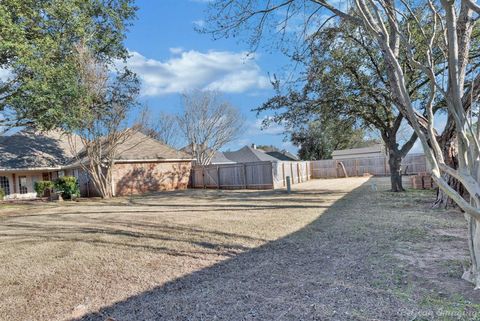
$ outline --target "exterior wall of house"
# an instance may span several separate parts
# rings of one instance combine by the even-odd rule
[[[5,197],[6,200],[24,199],[33,199],[38,198],[34,188],[35,182],[45,180],[43,175],[47,175],[48,179],[52,181],[56,179],[60,176],[69,175],[75,176],[73,170],[47,171],[49,170],[41,171],[22,171],[10,172],[12,171],[4,172],[0,171],[0,177],[2,176],[6,177],[9,183],[9,193]],[[21,176],[25,178],[24,180],[26,184],[20,188],[20,182]]]
[[[332,159],[336,160],[351,159],[375,157],[380,157],[385,156],[385,154],[381,152],[367,152],[363,153],[355,153],[340,155],[332,155]]]
[[[191,161],[180,161],[166,162],[160,161],[157,162],[116,163],[114,166],[113,177],[115,196],[122,196],[164,190],[187,189],[191,171]]]
[[[373,157],[381,157],[386,155],[385,147],[381,144],[378,144],[368,147],[357,148],[338,150],[333,151],[332,155],[332,159],[336,160],[349,159],[353,159]]]
[[[168,162],[160,161],[152,162],[145,161],[141,162],[115,163],[113,173],[115,195],[119,196],[165,190],[185,189],[188,185],[191,169],[191,161],[180,161]],[[32,171],[4,172],[0,171],[0,176],[5,176],[9,184],[9,194],[4,198],[8,200],[19,199],[33,199],[37,197],[34,187],[35,182],[44,180],[44,174],[48,174],[49,179],[53,181],[60,176],[73,176],[77,177],[82,197],[87,197],[100,196],[90,181],[86,172],[79,168],[74,169],[67,169],[60,171]],[[22,188],[22,194],[20,187],[20,177],[25,177],[26,186]]]
[[[72,174],[70,175],[77,177],[77,179],[80,191],[80,195],[83,197],[96,197],[100,196],[100,194],[89,177],[89,174],[81,168],[71,169]]]
[[[0,172],[0,176],[3,176],[7,178],[9,182],[9,194],[5,196],[5,199],[33,199],[37,197],[36,193],[34,189],[34,185],[36,181],[42,181],[42,172],[19,172],[11,173],[4,173]],[[21,177],[24,177],[24,181],[26,184],[20,188],[20,183]]]

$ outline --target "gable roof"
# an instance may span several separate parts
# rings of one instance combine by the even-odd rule
[[[179,151],[163,143],[140,132],[137,132],[119,146],[117,160],[153,160],[157,159],[168,160],[190,160],[191,158],[188,154],[182,151]]]
[[[27,128],[10,136],[4,136],[0,137],[0,170],[25,169],[41,168],[50,169],[75,164],[74,151],[70,145],[66,134],[57,130],[46,132],[40,132],[31,128]],[[125,142],[119,146],[119,151],[117,160],[181,160],[191,160],[188,154],[176,150],[160,142],[141,133],[136,133]],[[80,154],[83,147],[78,137],[73,136],[73,139],[77,140],[75,147]]]
[[[245,146],[238,151],[228,152],[224,152],[225,157],[235,162],[242,163],[250,162],[267,161],[271,161],[275,162],[279,160],[263,152],[253,148],[249,146]]]
[[[212,158],[210,164],[233,164],[236,162],[227,158],[223,152],[217,151]],[[187,145],[179,150],[189,155],[194,159],[195,158],[193,155],[192,147],[191,145]]]
[[[223,152],[216,152],[213,157],[211,161],[211,164],[233,164],[237,162],[227,158]]]
[[[27,128],[10,136],[4,136],[0,137],[0,169],[40,168],[56,168],[70,161],[73,156],[67,137],[59,131],[51,131],[47,133],[42,133],[31,128]]]
[[[284,161],[299,161],[300,159],[295,155],[287,151],[271,151],[269,152],[264,152],[267,154],[279,160]]]

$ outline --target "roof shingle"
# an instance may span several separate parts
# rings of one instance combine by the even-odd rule
[[[224,152],[225,157],[233,161],[240,163],[254,162],[263,161],[270,161],[275,162],[279,160],[263,152],[248,146],[244,146],[244,147],[237,151],[229,152]]]
[[[4,136],[0,137],[0,170],[4,170],[34,168],[54,168],[71,164],[74,162],[74,150],[70,145],[66,134],[59,131],[40,132],[30,128],[27,128],[10,136]],[[191,157],[187,154],[176,150],[160,142],[141,133],[136,133],[120,146],[117,160],[156,160],[163,159],[167,160],[174,159],[182,159],[189,160]],[[83,148],[82,144],[78,142],[78,137],[75,146],[78,152]]]

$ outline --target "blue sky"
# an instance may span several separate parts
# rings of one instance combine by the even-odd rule
[[[208,35],[200,34],[194,30],[195,25],[204,24],[206,0],[138,0],[136,4],[139,8],[138,15],[127,36],[126,45],[132,55],[127,64],[142,78],[142,95],[141,100],[147,104],[154,114],[161,111],[175,113],[181,109],[180,93],[190,89],[214,89],[222,93],[224,97],[240,110],[246,119],[245,129],[239,138],[223,149],[237,149],[247,144],[271,144],[295,152],[296,148],[284,140],[283,130],[279,125],[261,131],[262,115],[258,117],[251,109],[259,106],[274,94],[269,79],[269,75],[282,74],[291,68],[286,57],[279,53],[271,53],[261,49],[247,57],[248,48],[247,44],[231,39],[214,40]]]

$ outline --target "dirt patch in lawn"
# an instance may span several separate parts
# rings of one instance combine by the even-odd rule
[[[199,190],[165,193],[131,199],[118,199],[100,204],[93,202],[59,205],[52,208],[19,211],[0,218],[0,320],[104,320],[111,317],[118,321],[135,320],[445,320],[478,320],[480,296],[470,285],[460,279],[467,256],[465,221],[457,212],[429,210],[432,192],[410,191],[405,193],[373,192],[364,178],[312,181],[298,186],[290,196],[283,191],[229,191]]]

